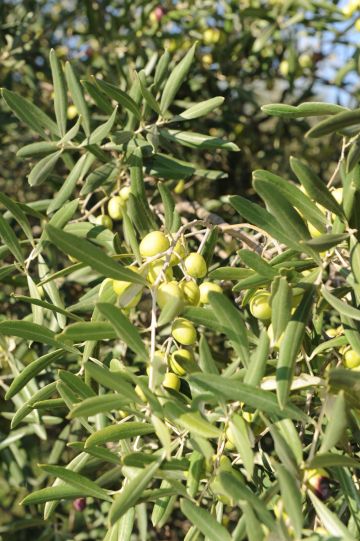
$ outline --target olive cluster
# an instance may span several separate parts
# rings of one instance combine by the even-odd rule
[[[139,266],[132,264],[128,268],[145,276],[157,307],[162,310],[170,304],[176,317],[172,324],[170,346],[166,352],[157,352],[166,360],[167,368],[162,384],[165,388],[180,391],[180,377],[197,370],[197,366],[193,349],[197,341],[197,332],[192,322],[181,315],[186,306],[192,306],[205,305],[209,303],[209,293],[213,291],[221,293],[222,287],[214,282],[204,280],[208,271],[205,259],[199,252],[189,252],[183,235],[178,235],[172,240],[164,232],[157,230],[149,233],[140,241],[139,250],[143,263]],[[119,298],[119,302],[124,309],[135,307],[139,302],[142,296],[141,290],[123,304],[124,294],[131,288],[132,284],[126,281],[112,280],[113,290]]]
[[[107,209],[109,214],[102,213],[96,217],[96,224],[104,227],[111,230],[113,227],[113,221],[118,221],[122,220],[123,216],[123,211],[130,194],[130,186],[123,186],[119,191],[119,195],[114,196],[110,198]]]

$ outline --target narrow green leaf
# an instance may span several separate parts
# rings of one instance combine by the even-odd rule
[[[59,158],[62,153],[62,150],[59,151],[44,157],[35,165],[28,176],[28,181],[31,186],[37,186],[44,182],[52,172]]]
[[[253,477],[254,464],[254,454],[252,448],[246,423],[242,417],[238,414],[234,414],[230,419],[229,426],[233,440],[235,446],[243,462],[249,480]]]
[[[232,378],[228,378],[211,374],[202,375],[198,374],[194,374],[189,377],[189,381],[199,387],[203,390],[214,394],[214,400],[219,401],[223,400],[240,401],[254,408],[269,414],[278,416],[282,418],[287,417],[299,420],[309,421],[309,418],[299,409],[291,404],[287,405],[284,409],[280,409],[275,396],[272,392],[259,389],[251,385],[246,384]]]
[[[276,471],[280,487],[281,495],[285,510],[289,516],[291,522],[295,532],[296,537],[300,539],[301,537],[303,524],[304,520],[302,512],[302,497],[299,485],[294,478],[283,465],[278,464],[276,467]]]
[[[193,412],[185,408],[180,406],[180,404],[169,401],[165,403],[164,408],[165,414],[172,418],[175,422],[185,429],[191,431],[194,435],[206,438],[217,438],[221,436],[221,431],[203,418],[199,412]]]
[[[72,471],[78,472],[86,465],[90,458],[90,456],[85,453],[81,453],[74,457],[71,461],[66,467],[68,469]],[[49,499],[45,505],[44,510],[44,519],[47,520],[52,515],[56,508],[59,503],[55,500],[62,499],[61,496],[56,498]],[[54,493],[61,494],[61,488],[67,487],[67,490],[75,490],[74,488],[69,486],[64,483],[61,479],[57,478],[54,482],[52,487],[49,487],[43,490],[48,490],[50,494]],[[72,499],[76,497],[84,496],[80,494],[76,496],[67,496]]]
[[[102,142],[104,138],[108,137],[108,136],[112,129],[115,123],[117,112],[117,107],[115,107],[109,119],[104,123],[99,126],[93,131],[82,144],[82,146],[98,144]]]
[[[295,366],[297,356],[300,350],[305,333],[306,325],[309,318],[313,303],[313,298],[314,292],[311,287],[304,295],[300,303],[291,319],[287,325],[280,348],[279,358],[276,371],[277,390],[277,394],[280,407],[283,409],[287,402],[293,377]]]
[[[161,111],[159,106],[156,100],[151,92],[152,91],[148,89],[146,85],[146,77],[144,72],[143,70],[137,74],[142,94],[149,107],[155,112],[159,115],[161,115]]]
[[[55,49],[51,49],[50,54],[50,63],[52,74],[53,83],[54,89],[54,104],[55,114],[57,122],[61,136],[64,136],[66,132],[67,116],[67,94],[63,70],[54,50]]]
[[[278,340],[285,329],[291,316],[292,302],[292,292],[287,280],[286,277],[279,277],[272,285],[271,306],[272,310],[271,317],[272,329],[273,327],[274,343]]]
[[[58,501],[64,499],[74,499],[80,497],[88,496],[87,492],[82,489],[69,485],[63,483],[63,485],[44,488],[33,492],[23,499],[21,503],[23,505],[29,505],[42,504],[47,502]]]
[[[110,502],[113,501],[106,490],[103,489],[94,482],[82,475],[69,469],[60,466],[48,464],[50,465],[39,465],[40,468],[47,473],[60,479],[69,485],[87,495],[92,497]]]
[[[226,471],[220,471],[220,482],[227,495],[228,493],[235,501],[239,502],[243,501],[248,502],[262,522],[271,530],[274,528],[275,524],[273,517],[266,507],[266,506],[243,482],[238,474]]]
[[[269,357],[269,353],[270,341],[266,328],[263,328],[261,332],[259,339],[258,345],[253,357],[250,362],[245,374],[244,383],[255,387],[259,386],[262,379],[265,373],[266,369],[266,365]]]
[[[178,115],[182,118],[186,120],[190,120],[198,118],[206,115],[211,112],[216,108],[222,105],[224,98],[219,96],[201,102],[194,105],[190,107]]]
[[[45,156],[54,152],[58,149],[56,142],[48,142],[42,141],[40,142],[32,143],[24,146],[19,149],[16,154],[17,157],[26,158],[40,157]]]
[[[347,527],[340,520],[335,513],[334,513],[323,503],[316,497],[310,489],[308,495],[313,505],[317,515],[324,526],[329,533],[335,536],[339,537],[344,541],[356,541],[354,537],[350,533]]]
[[[160,58],[156,66],[154,78],[154,82],[155,88],[158,88],[166,76],[171,58],[169,53],[166,49]]]
[[[356,321],[360,321],[360,310],[352,306],[341,300],[330,292],[325,286],[322,286],[321,293],[325,300],[340,314],[348,318],[352,319]]]
[[[163,114],[168,110],[174,99],[182,83],[187,75],[194,57],[196,47],[196,43],[188,50],[188,51],[184,57],[177,65],[172,71],[166,83],[161,97],[160,108]]]
[[[19,425],[23,419],[33,411],[33,406],[35,403],[48,398],[51,397],[56,390],[56,381],[43,387],[29,398],[16,412],[11,422],[11,429],[15,429]]]
[[[309,464],[309,469],[336,467],[355,468],[359,468],[359,460],[358,460],[347,455],[343,455],[336,453],[325,453],[323,454],[318,454],[313,458]]]
[[[85,443],[85,447],[89,447],[115,441],[122,439],[127,439],[143,435],[149,434],[154,432],[154,428],[152,425],[139,422],[128,422],[116,425],[110,425],[91,434],[87,439]]]
[[[68,88],[74,104],[78,112],[81,116],[81,120],[86,136],[89,136],[91,131],[90,122],[90,117],[88,107],[84,97],[82,89],[78,79],[70,63],[66,61],[65,68],[65,75]]]
[[[295,106],[279,103],[265,105],[261,107],[261,110],[267,114],[274,116],[289,118],[302,118],[311,116],[334,115],[346,111],[346,108],[339,105],[319,102],[308,102],[310,103],[305,103]]]
[[[56,336],[54,332],[43,326],[38,325],[34,323],[23,320],[13,320],[5,321],[0,322],[0,335],[9,336],[15,336],[31,341],[38,342],[58,347],[60,346],[69,351],[79,353],[76,349],[63,343],[60,341],[56,340]]]
[[[39,374],[43,370],[52,363],[64,356],[64,352],[61,348],[52,352],[46,354],[33,361],[22,370],[14,379],[5,395],[6,400],[10,399],[23,389],[23,388],[31,379]]]
[[[158,182],[157,184],[163,205],[164,209],[165,223],[165,227],[168,232],[172,231],[172,226],[174,214],[175,207],[175,203],[173,198],[171,192],[167,186],[167,185],[162,182]]]
[[[211,136],[204,134],[194,132],[186,131],[164,129],[160,129],[159,132],[161,137],[167,140],[176,142],[189,148],[204,149],[222,149],[236,152],[240,150],[236,144],[217,137]]]
[[[205,459],[201,452],[193,450],[190,457],[190,463],[188,467],[188,471],[186,485],[188,494],[191,498],[195,497],[198,491],[200,481],[204,474]]]
[[[354,350],[360,355],[360,324],[349,318],[343,314],[340,314],[340,317],[344,330],[345,337],[339,337],[344,339],[344,343],[342,345],[349,343]]]
[[[20,205],[11,199],[5,194],[0,192],[0,201],[8,210],[21,227],[28,239],[33,243],[33,239],[31,227],[28,220],[26,215],[23,211]]]
[[[342,437],[347,426],[346,401],[344,397],[344,392],[340,391],[330,411],[328,415],[328,422],[325,433],[323,437],[319,453],[325,453],[334,447]]]
[[[207,341],[205,336],[201,334],[199,344],[199,365],[202,371],[206,373],[219,374],[219,372],[215,362],[213,358]]]
[[[98,89],[96,85],[89,81],[81,80],[80,82],[90,96],[99,109],[103,111],[105,114],[110,115],[112,114],[113,108],[109,99]],[[96,79],[91,79],[94,80]]]
[[[270,182],[257,178],[253,180],[253,185],[255,189],[265,202],[269,210],[276,218],[284,232],[292,238],[295,243],[300,243],[298,241],[310,239],[310,234],[303,220],[296,210],[290,205],[287,200],[282,194],[279,189]]]
[[[313,127],[307,132],[306,136],[312,138],[318,138],[328,134],[336,132],[350,126],[356,125],[360,123],[360,109],[354,109],[356,110],[341,112],[322,121]]]
[[[102,315],[106,317],[113,327],[118,337],[126,343],[130,349],[136,353],[145,361],[148,359],[148,353],[145,347],[139,331],[137,329],[124,314],[121,309],[108,303],[98,303],[97,306]]]
[[[245,518],[246,528],[246,532],[248,537],[248,541],[264,541],[264,532],[261,526],[260,520],[259,522],[251,506],[247,503],[243,503],[239,505],[241,505],[243,512],[243,517]]]
[[[129,111],[135,116],[137,120],[141,120],[141,113],[137,103],[133,100],[131,96],[126,93],[116,86],[100,79],[96,79],[96,83],[100,89],[108,96],[116,101],[123,107]]]
[[[20,264],[24,264],[24,258],[22,252],[21,247],[15,233],[3,216],[0,212],[0,235],[4,243]]]
[[[86,418],[95,415],[99,413],[109,413],[113,410],[118,410],[122,408],[128,402],[118,394],[110,393],[106,394],[84,399],[83,401],[75,405],[73,409],[70,411],[69,418],[84,417]]]
[[[68,325],[64,329],[58,336],[66,340],[71,340],[74,342],[81,342],[87,340],[90,335],[94,341],[103,340],[110,340],[116,338],[116,334],[112,326],[108,322],[100,321],[85,321]]]
[[[308,196],[301,191],[297,186],[273,173],[263,170],[257,170],[253,172],[253,179],[258,179],[267,181],[273,184],[289,202],[291,205],[295,206],[304,218],[309,221],[321,232],[325,233],[326,219],[325,215]]]
[[[228,329],[226,333],[228,336],[235,350],[246,367],[249,363],[249,348],[246,327],[239,310],[235,308],[235,307],[227,297],[220,293],[210,292],[209,299],[215,315],[219,322],[224,323]]]
[[[305,245],[315,249],[316,251],[321,252],[328,250],[341,243],[345,240],[349,238],[349,233],[341,233],[339,234],[329,234],[321,235],[317,237],[310,240],[303,241]]]
[[[14,295],[14,298],[20,302],[25,302],[37,306],[41,307],[55,313],[61,314],[65,316],[70,319],[73,319],[81,322],[81,318],[72,313],[67,310],[42,300],[26,296],[18,295]]]
[[[284,231],[277,219],[265,209],[254,203],[240,196],[229,196],[229,202],[241,216],[248,220],[251,223],[257,226],[265,231],[274,238],[285,244],[290,248],[298,250],[300,249],[299,244],[294,240],[292,234],[291,236]]]
[[[62,186],[51,202],[47,210],[48,215],[57,210],[61,208],[64,203],[69,199],[74,190],[77,183],[83,180],[84,177],[92,165],[95,160],[95,156],[89,153],[86,153],[81,156],[72,169],[69,173]]]
[[[183,498],[180,502],[181,512],[206,536],[208,536],[211,541],[231,541],[231,537],[228,531],[206,510],[199,507],[190,501]]]
[[[122,267],[111,258],[98,248],[85,239],[81,239],[72,234],[67,233],[48,224],[46,228],[46,231],[51,241],[66,254],[72,256],[85,263],[104,276],[114,279],[128,281],[132,283],[144,284],[145,280],[141,275]]]
[[[127,511],[135,505],[142,495],[145,489],[153,478],[162,462],[158,461],[141,470],[139,474],[132,478],[123,488],[121,492],[114,501],[110,509],[109,519],[112,525],[118,521]]]
[[[343,211],[341,206],[337,202],[328,189],[325,184],[307,164],[291,156],[290,165],[292,170],[300,182],[304,187],[308,195],[317,203],[339,216],[343,216]]]
[[[271,280],[276,276],[277,272],[266,260],[261,257],[256,253],[250,250],[246,249],[242,249],[238,251],[238,254],[244,263],[259,274]]]
[[[49,130],[51,134],[57,137],[60,135],[56,123],[39,108],[31,102],[23,98],[12,91],[2,88],[2,95],[7,104],[17,117],[35,131],[40,134],[43,138],[47,137],[45,130]]]
[[[90,376],[92,378],[103,386],[114,391],[118,392],[120,397],[127,401],[140,402],[140,400],[134,391],[133,387],[128,382],[121,373],[112,372],[104,366],[101,366],[93,362],[89,361],[85,363],[85,370]]]

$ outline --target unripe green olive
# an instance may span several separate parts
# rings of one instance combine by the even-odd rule
[[[167,372],[164,377],[163,383],[163,387],[167,388],[168,389],[172,389],[176,391],[179,391],[180,387],[180,381],[179,377],[175,374],[171,372]]]
[[[183,281],[179,284],[180,288],[183,293],[185,301],[185,302],[194,306],[198,305],[200,298],[200,290],[198,285],[194,281],[190,280],[191,281]]]
[[[189,254],[186,258],[184,263],[187,273],[191,276],[195,278],[203,278],[207,273],[207,266],[205,260],[201,254],[193,252]]]
[[[253,316],[258,319],[263,320],[269,320],[271,317],[271,307],[269,303],[270,293],[266,291],[262,290],[257,292],[250,300],[250,311]]]
[[[170,265],[173,266],[177,265],[183,260],[186,255],[186,249],[183,240],[179,239],[176,244],[170,258]]]
[[[98,225],[100,225],[110,230],[112,229],[113,225],[113,223],[110,217],[106,215],[102,214],[102,215],[97,216],[95,222]]]
[[[178,283],[176,281],[172,281],[167,283],[162,283],[159,287],[157,291],[157,304],[162,310],[168,302],[173,303],[175,302],[179,304],[179,310],[183,306],[184,302],[183,294],[180,288]]]
[[[343,335],[344,330],[342,325],[339,326],[335,328],[329,328],[325,330],[325,334],[330,338],[334,338],[340,336],[342,333]]]
[[[351,349],[350,349],[345,352],[345,353],[343,358],[345,366],[350,369],[357,369],[360,365],[360,356],[355,350]]]
[[[129,196],[131,192],[131,190],[130,186],[124,186],[124,187],[120,189],[119,194],[122,200],[125,202],[129,199]]]
[[[193,353],[189,350],[183,349],[178,349],[172,353],[169,359],[169,365],[172,371],[179,376],[183,376],[187,373],[191,373],[192,372],[197,371],[197,365],[195,361]]]
[[[200,303],[203,304],[208,304],[209,300],[208,296],[210,292],[215,292],[222,293],[222,289],[221,286],[215,283],[207,281],[206,281],[199,285],[200,293]]]
[[[122,219],[123,217],[123,209],[124,203],[123,199],[119,196],[114,196],[109,200],[108,207],[108,213],[111,219],[118,221]]]
[[[163,232],[159,231],[153,231],[144,237],[139,246],[139,250],[142,257],[152,257],[165,251],[169,248],[170,244],[169,241]]]
[[[75,105],[69,105],[67,109],[67,117],[70,121],[78,115],[78,113],[77,109]]]
[[[165,262],[163,258],[157,260],[150,263],[148,269],[147,280],[152,284],[155,282],[161,272]],[[165,280],[170,282],[173,278],[173,272],[171,267],[167,267],[167,268],[164,274],[165,274]]]
[[[131,282],[120,280],[112,280],[113,289],[115,293],[117,296],[121,296],[132,284]],[[139,293],[132,298],[130,302],[126,304],[126,308],[131,308],[136,306],[140,300],[142,295],[140,291]],[[133,266],[129,266],[125,268],[132,270],[131,271],[139,273],[139,269],[137,267]]]
[[[176,185],[174,188],[174,193],[179,194],[183,193],[185,186],[185,182],[182,178]]]
[[[192,322],[184,318],[178,318],[173,322],[172,329],[172,335],[175,340],[179,343],[183,345],[188,345],[188,346],[192,345],[196,342],[197,336],[196,330]]]

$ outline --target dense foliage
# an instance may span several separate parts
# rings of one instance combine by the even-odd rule
[[[360,109],[351,109],[351,100],[338,104],[310,100],[319,89],[318,60],[302,44],[301,35],[346,43],[350,17],[355,15],[355,2],[342,11],[328,2],[224,2],[155,3],[151,2],[79,2],[62,11],[56,2],[31,2],[2,4],[6,30],[2,100],[5,188],[0,192],[1,284],[0,357],[1,361],[0,490],[3,512],[0,521],[0,537],[7,540],[89,540],[120,541],[162,539],[221,541],[355,540],[360,538],[359,454],[360,366],[360,212]],[[347,65],[335,83],[347,88],[346,74],[357,68],[351,54]],[[322,75],[322,93],[327,84]]]

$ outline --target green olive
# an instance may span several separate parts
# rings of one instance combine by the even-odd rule
[[[253,316],[258,319],[263,320],[269,320],[271,317],[271,307],[269,303],[270,293],[264,290],[260,290],[250,299],[250,311]]]
[[[122,220],[123,216],[123,211],[124,203],[123,199],[119,196],[114,196],[109,200],[108,207],[108,213],[111,219],[115,220],[116,221]]]
[[[172,329],[172,335],[175,340],[179,343],[183,345],[188,345],[188,346],[192,345],[196,342],[197,336],[196,330],[192,322],[184,318],[178,318],[173,322]]]
[[[356,350],[350,349],[345,352],[345,353],[343,358],[345,366],[350,369],[356,369],[360,367],[360,354],[355,351]]]
[[[192,372],[197,371],[198,367],[195,361],[193,353],[189,350],[183,349],[178,349],[172,353],[169,359],[169,365],[172,371],[179,376],[183,376],[187,373],[191,373]]]
[[[198,285],[194,281],[190,280],[191,281],[182,281],[179,285],[184,297],[186,303],[195,306],[199,304],[200,296],[200,290]]]
[[[184,303],[184,299],[183,294],[180,288],[178,283],[176,281],[172,281],[167,283],[162,283],[159,287],[157,291],[157,304],[162,310],[168,302],[175,303],[179,304],[179,311],[183,308]]]
[[[208,304],[209,300],[208,296],[210,292],[215,292],[222,293],[223,290],[222,290],[221,286],[215,283],[207,281],[205,281],[199,286],[200,292],[200,303],[203,304]]]
[[[102,215],[97,216],[95,221],[97,225],[100,225],[110,230],[112,229],[113,225],[113,223],[110,217],[106,215],[102,214]]]
[[[152,257],[162,253],[168,249],[170,245],[169,241],[163,232],[159,231],[153,231],[144,237],[139,246],[139,250],[142,257]]]
[[[203,278],[207,273],[207,266],[204,258],[201,254],[193,252],[188,255],[185,260],[184,265],[185,263],[185,268],[189,276],[196,278]]]
[[[148,269],[147,280],[152,284],[155,282],[159,275],[161,273],[165,262],[163,258],[157,260],[150,263]],[[165,280],[170,282],[173,278],[173,272],[171,267],[167,267],[167,268],[164,274],[165,274]]]
[[[129,196],[131,192],[131,190],[130,186],[124,186],[124,187],[120,189],[119,194],[122,200],[125,202],[129,199]]]
[[[179,377],[175,374],[171,372],[167,372],[164,377],[163,383],[163,387],[177,391],[179,391],[180,387],[180,381]]]

